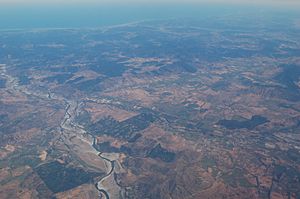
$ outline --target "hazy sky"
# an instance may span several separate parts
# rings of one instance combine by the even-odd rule
[[[27,5],[32,4],[38,5],[39,4],[127,4],[131,3],[140,4],[148,4],[169,3],[179,3],[183,4],[192,3],[213,3],[244,4],[267,4],[271,6],[281,5],[285,4],[286,5],[294,5],[296,4],[300,6],[300,0],[0,0],[0,5],[19,5],[23,4]]]

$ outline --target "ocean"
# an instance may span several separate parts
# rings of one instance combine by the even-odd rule
[[[264,7],[246,6],[242,6],[207,4],[188,5],[176,4],[158,4],[136,5],[99,5],[72,5],[68,4],[68,5],[13,5],[0,6],[0,29],[20,29],[43,28],[91,28],[115,25],[138,21],[157,19],[182,18],[198,18],[212,16],[219,17],[234,14],[248,12],[254,13],[260,10],[271,9]]]

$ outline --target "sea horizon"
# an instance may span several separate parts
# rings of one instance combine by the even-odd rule
[[[41,5],[35,6],[26,5],[28,6],[9,5],[0,7],[0,30],[13,30],[36,29],[58,29],[95,28],[99,28],[143,21],[154,20],[179,19],[193,18],[214,17],[248,12],[251,14],[254,12],[263,12],[267,13],[280,12],[286,12],[290,14],[297,14],[297,9],[288,7],[283,10],[276,7],[259,6],[255,5],[250,6],[238,5],[223,5],[207,4],[187,5],[183,6],[179,4],[170,6],[166,5],[156,5],[148,6],[146,10],[144,5],[136,5],[118,6],[114,5],[94,6],[86,5],[88,6],[56,6],[58,5],[44,6]]]

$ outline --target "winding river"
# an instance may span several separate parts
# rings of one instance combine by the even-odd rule
[[[102,153],[97,150],[96,146],[96,139],[93,135],[93,145],[91,146],[95,147],[93,148],[99,152],[98,155],[101,158],[105,161],[109,163],[111,165],[110,169],[111,168],[109,172],[99,181],[95,184],[96,189],[100,192],[100,199],[102,199],[102,197],[101,193],[104,194],[105,198],[108,199],[110,198],[108,192],[104,189],[101,187],[102,182],[103,182],[113,174],[115,166],[114,161],[111,160],[105,157],[104,157],[101,155]]]
[[[64,100],[67,104],[65,111],[65,114],[61,124],[61,128],[65,131],[72,132],[80,132],[81,130],[81,134],[86,134],[88,133],[82,127],[77,124],[74,120],[76,113],[78,113],[78,102],[68,101]],[[89,135],[93,138],[93,143],[92,141],[91,146],[100,158],[104,161],[105,161],[105,165],[109,165],[108,173],[96,183],[95,184],[96,189],[99,191],[99,198],[102,199],[104,195],[105,199],[110,199],[110,196],[108,192],[102,185],[102,183],[106,181],[111,175],[113,175],[115,167],[115,161],[103,156],[102,157],[102,152],[98,151],[96,146],[97,142],[97,140],[95,136],[91,134],[87,134]],[[80,137],[80,136],[81,135],[77,136]]]
[[[67,99],[61,96],[55,94],[48,90],[46,93],[39,91],[34,91],[30,90],[25,87],[18,84],[18,79],[8,74],[6,69],[7,65],[3,64],[0,64],[0,74],[7,80],[6,85],[6,89],[9,91],[17,94],[19,92],[25,95],[27,95],[41,99],[50,100],[55,100],[60,101],[66,105],[64,117],[62,119],[60,126],[61,132],[61,136],[68,137],[68,134],[70,134],[77,137],[86,143],[89,143],[94,152],[105,162],[105,165],[109,165],[107,174],[94,185],[99,192],[99,198],[103,199],[103,195],[106,199],[110,199],[110,195],[103,185],[103,184],[110,176],[114,174],[115,170],[115,161],[103,156],[101,152],[97,150],[96,144],[96,137],[92,135],[87,133],[80,125],[75,122],[75,117],[79,112],[79,102]],[[93,142],[91,143],[83,136],[84,134],[93,137]],[[66,145],[72,145],[68,139],[64,140]]]

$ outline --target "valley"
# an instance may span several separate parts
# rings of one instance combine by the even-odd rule
[[[242,22],[233,17],[225,22],[220,19],[194,21],[168,20],[139,22],[103,29],[6,30],[0,33],[0,198],[50,198],[65,199],[69,198],[134,199],[165,199],[214,198],[219,199],[277,198],[298,199],[300,195],[300,138],[299,134],[300,122],[300,74],[298,70],[300,63],[299,27],[294,26],[292,21],[266,21],[264,26],[246,17]]]

